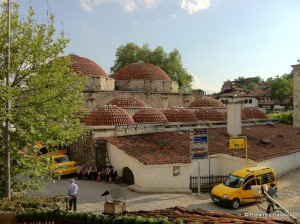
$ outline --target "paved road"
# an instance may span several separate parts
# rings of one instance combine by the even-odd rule
[[[143,194],[134,192],[129,190],[125,187],[118,186],[114,184],[110,184],[91,181],[78,180],[77,183],[79,187],[78,202],[78,212],[83,211],[95,213],[102,213],[104,205],[105,198],[99,196],[107,190],[114,193],[118,196],[123,195],[123,197],[126,201],[126,206],[128,211],[140,210],[150,210],[159,209],[176,206],[177,205],[193,209],[194,208],[199,208],[207,210],[225,212],[230,213],[243,214],[247,212],[261,212],[256,204],[244,205],[239,208],[240,209],[235,210],[218,206],[212,203],[208,193],[199,195],[195,194]],[[300,219],[300,168],[294,171],[281,178],[278,183],[278,194],[280,198],[278,201],[295,216]],[[71,177],[68,177],[49,184],[38,192],[29,191],[29,194],[35,196],[43,196],[66,195],[68,187]],[[266,208],[266,205],[262,204],[260,205]],[[110,195],[107,199],[111,199]]]

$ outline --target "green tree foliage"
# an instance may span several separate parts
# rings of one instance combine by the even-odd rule
[[[268,118],[279,120],[279,122],[287,124],[293,125],[293,116],[292,112],[280,112],[282,113],[277,113],[267,114]]]
[[[243,88],[247,90],[252,90],[258,87],[258,86],[263,80],[258,76],[249,78],[245,78],[242,76],[239,77],[235,79],[234,80],[237,85],[241,88]]]
[[[293,92],[293,80],[291,74],[285,74],[281,76],[277,76],[274,78],[270,78],[267,80],[270,84],[272,97],[274,99],[282,100],[287,97],[292,96]]]
[[[45,146],[49,148],[62,144],[67,144],[71,142],[81,134],[83,130],[75,113],[79,110],[83,102],[82,90],[85,84],[85,80],[69,70],[69,65],[71,62],[68,57],[60,57],[69,41],[65,37],[63,33],[57,34],[54,25],[54,20],[53,15],[50,15],[47,22],[41,24],[35,21],[35,15],[32,8],[29,9],[26,18],[21,18],[19,12],[19,7],[16,3],[12,5],[11,16],[11,56],[10,87],[5,87],[6,65],[6,22],[5,5],[3,4],[1,9],[0,24],[0,104],[4,105],[5,101],[9,100],[11,104],[11,110],[7,115],[4,107],[0,106],[0,163],[4,153],[4,144],[3,140],[4,132],[3,122],[7,117],[15,128],[11,129],[12,169],[12,189],[16,191],[30,187],[33,188],[37,187],[44,178],[49,177],[49,159],[45,157],[36,157],[35,141],[38,140]],[[3,172],[0,175],[0,196],[3,192]],[[24,152],[23,157],[20,151]],[[22,177],[20,181],[17,177]]]
[[[119,47],[116,52],[116,59],[112,68],[111,66],[111,73],[113,74],[121,68],[128,64],[134,63],[142,60],[142,61],[156,65],[163,69],[170,77],[173,81],[177,82],[181,91],[186,92],[191,90],[192,77],[186,70],[183,66],[181,56],[178,50],[176,49],[169,53],[166,53],[164,49],[160,46],[151,51],[149,45],[145,44],[141,47],[133,43],[129,43]]]

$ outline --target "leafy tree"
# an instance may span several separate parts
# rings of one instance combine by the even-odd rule
[[[287,97],[292,96],[293,92],[293,80],[291,75],[289,74],[285,74],[281,76],[277,76],[274,78],[270,78],[267,80],[270,84],[271,90],[272,98],[280,100],[282,100]]]
[[[142,61],[156,65],[163,69],[170,77],[173,81],[177,82],[181,91],[186,92],[191,90],[192,77],[186,70],[183,66],[181,56],[178,50],[176,49],[169,53],[166,53],[164,49],[160,46],[151,51],[149,45],[145,44],[140,47],[133,43],[129,43],[119,47],[116,52],[116,59],[112,68],[111,66],[111,73],[113,74],[126,65],[142,60]]]
[[[267,114],[268,118],[279,120],[279,122],[287,124],[293,125],[293,113],[291,112],[280,112],[282,113],[277,113]]]
[[[258,76],[249,78],[245,78],[242,76],[239,77],[235,79],[234,80],[239,87],[249,90],[253,90],[253,89],[257,88],[257,87],[262,81],[262,79]]]
[[[5,131],[2,124],[8,117],[15,130],[11,129],[11,167],[12,187],[14,191],[18,191],[22,189],[38,187],[43,179],[49,177],[49,168],[50,162],[47,157],[36,157],[35,141],[39,140],[46,148],[51,148],[60,144],[67,144],[71,142],[81,134],[83,130],[75,113],[77,112],[83,103],[82,92],[85,82],[83,78],[69,70],[70,59],[67,57],[60,57],[69,40],[65,37],[63,31],[59,36],[56,32],[54,25],[54,16],[50,15],[47,23],[39,23],[35,21],[35,15],[33,9],[29,8],[26,18],[20,17],[18,4],[13,3],[11,13],[11,63],[10,78],[11,86],[5,87],[6,65],[6,23],[5,4],[1,6],[0,27],[0,104],[3,105],[7,99],[11,104],[11,109],[7,115],[5,109],[2,105],[0,111],[0,164],[4,154],[4,142],[3,138]],[[0,173],[0,197],[3,192],[4,181],[3,172]]]

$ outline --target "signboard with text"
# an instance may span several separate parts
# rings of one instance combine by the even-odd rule
[[[230,137],[229,142],[229,149],[244,149],[246,145],[245,141],[245,137]]]
[[[207,158],[208,154],[208,138],[207,134],[208,132],[207,128],[196,128],[191,130],[190,131],[190,151],[191,159],[203,159]]]

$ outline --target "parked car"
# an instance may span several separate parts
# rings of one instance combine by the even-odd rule
[[[211,198],[214,203],[227,206],[230,206],[235,209],[239,207],[242,204],[253,202],[257,201],[256,200],[253,195],[251,188],[252,185],[261,185],[266,184],[269,188],[271,183],[277,184],[277,180],[275,171],[271,168],[267,167],[247,167],[233,172],[229,175],[225,182],[214,187],[211,192]]]
[[[57,153],[55,153],[51,155],[52,164],[51,165],[51,169],[55,170],[55,175],[60,176],[70,174],[77,173],[77,168],[78,170],[77,163],[74,161],[70,161],[68,155]]]

